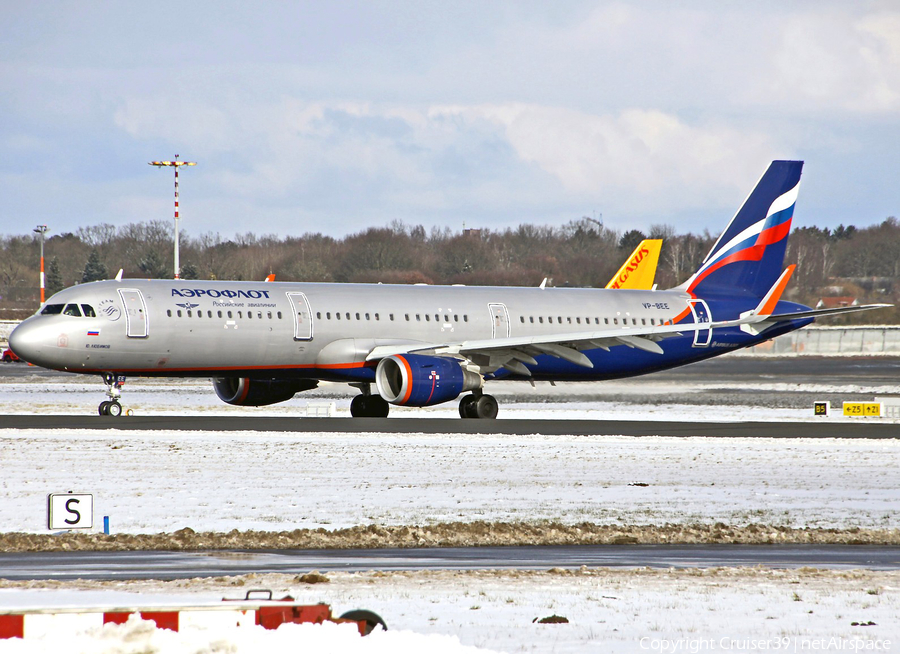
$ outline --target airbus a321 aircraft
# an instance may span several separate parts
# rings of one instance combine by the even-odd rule
[[[794,267],[782,268],[803,162],[775,160],[769,167],[696,271],[685,283],[667,291],[577,288],[491,287],[116,279],[79,285],[53,295],[39,313],[24,321],[10,336],[10,346],[22,359],[46,368],[104,376],[110,399],[100,404],[100,414],[120,415],[119,389],[126,376],[211,377],[218,398],[232,405],[259,406],[285,401],[325,380],[349,383],[362,391],[351,403],[352,416],[386,417],[391,406],[425,407],[459,399],[459,414],[465,418],[495,418],[499,410],[495,399],[482,391],[487,380],[589,381],[623,378],[671,368],[747,347],[810,324],[816,316],[886,306],[876,305],[819,310],[780,300]]]

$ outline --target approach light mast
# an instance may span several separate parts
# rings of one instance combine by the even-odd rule
[[[174,224],[175,228],[174,237],[174,278],[179,280],[180,276],[179,247],[179,194],[178,187],[179,167],[184,166],[195,166],[197,162],[183,161],[178,161],[179,155],[176,153],[174,161],[153,161],[148,164],[160,167],[174,167],[174,187],[175,191],[174,200]]]

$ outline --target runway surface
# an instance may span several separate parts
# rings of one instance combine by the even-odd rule
[[[431,418],[348,418],[197,416],[143,416],[119,417],[48,415],[0,415],[0,429],[56,429],[149,431],[243,431],[317,433],[446,433],[525,435],[530,434],[553,435],[599,435],[705,437],[833,438],[866,438],[877,439],[900,438],[900,425],[869,422],[847,423],[822,422],[698,422],[566,420],[504,419],[490,420],[474,420]]]
[[[272,573],[301,573],[311,571],[372,571],[516,569],[521,570],[592,567],[706,568],[724,566],[763,566],[771,568],[812,568],[890,570],[900,569],[900,548],[871,546],[769,545],[627,545],[449,548],[342,550],[239,550],[196,552],[51,552],[0,554],[0,578],[12,580],[63,580],[176,579]]]

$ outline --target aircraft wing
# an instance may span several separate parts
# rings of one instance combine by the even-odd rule
[[[622,345],[658,354],[663,352],[659,341],[685,333],[742,324],[742,320],[715,322],[626,327],[593,331],[463,341],[459,342],[401,344],[375,347],[366,358],[371,361],[394,355],[410,353],[426,353],[441,356],[453,356],[466,360],[484,375],[504,367],[515,374],[531,375],[524,364],[537,365],[534,356],[546,354],[592,369],[594,364],[583,354],[582,350],[601,348],[607,350],[611,347]]]

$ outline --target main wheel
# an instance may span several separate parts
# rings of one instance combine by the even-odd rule
[[[350,408],[351,416],[354,417],[366,417],[366,411],[368,407],[367,396],[363,395],[356,395],[351,402]]]
[[[390,404],[379,395],[370,395],[367,399],[367,417],[387,418],[390,408]]]
[[[353,417],[387,417],[389,412],[390,405],[380,395],[357,395],[351,402],[350,410]]]
[[[98,412],[101,416],[105,415],[109,415],[109,409],[110,401],[102,401],[98,407]]]
[[[459,406],[459,411],[460,417],[465,419],[476,418],[478,417],[476,410],[476,404],[477,398],[472,394],[464,396],[460,401]]]
[[[120,416],[122,412],[122,408],[121,404],[117,401],[110,401],[107,410],[108,415],[115,417]]]
[[[497,417],[499,409],[498,403],[494,397],[490,395],[481,395],[475,402],[475,409],[477,417],[483,419],[494,419]]]

